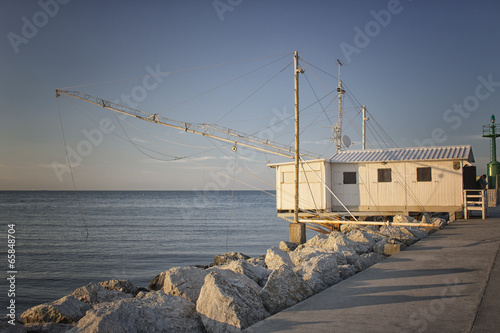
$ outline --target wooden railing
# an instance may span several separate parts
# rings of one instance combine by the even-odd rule
[[[464,190],[464,218],[467,219],[470,211],[481,211],[482,215],[482,219],[485,219],[487,215],[487,209],[488,205],[487,192],[486,190]]]

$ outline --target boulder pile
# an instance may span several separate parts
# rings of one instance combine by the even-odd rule
[[[206,332],[238,332],[315,294],[365,269],[428,235],[422,228],[393,226],[367,227],[350,224],[343,224],[340,232],[334,231],[328,235],[318,234],[300,246],[287,242],[281,242],[278,247],[272,247],[261,257],[251,258],[243,254],[234,252],[216,256],[213,263],[204,267],[174,267],[159,274],[151,282],[148,288],[139,290],[126,280],[114,280],[89,284],[55,301],[30,308],[21,315],[22,323],[17,328],[21,332]],[[396,216],[394,221],[419,222],[407,216]],[[446,222],[440,219],[431,222],[438,228],[443,227]]]

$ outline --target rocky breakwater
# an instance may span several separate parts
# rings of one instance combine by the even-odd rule
[[[16,328],[18,332],[207,332],[236,332],[287,308],[365,269],[428,235],[419,227],[400,227],[394,226],[366,227],[350,224],[343,224],[340,232],[335,231],[327,235],[319,234],[300,246],[282,241],[278,247],[271,247],[265,255],[255,258],[234,252],[216,256],[213,263],[204,267],[175,267],[161,273],[153,279],[148,289],[138,289],[128,280],[116,280],[89,284],[58,300],[36,306],[24,312]],[[419,222],[407,216],[396,216],[394,221],[409,222]],[[439,219],[432,219],[436,229],[444,226],[446,221]]]

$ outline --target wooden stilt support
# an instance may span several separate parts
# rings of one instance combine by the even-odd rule
[[[289,241],[293,243],[300,244],[302,244],[306,242],[306,224],[304,223],[290,223],[289,226]]]

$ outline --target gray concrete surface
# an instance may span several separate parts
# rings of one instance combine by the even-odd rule
[[[243,332],[433,332],[500,332],[500,207],[489,210],[489,218],[485,220],[477,219],[459,220],[413,245],[405,250],[294,306],[248,328]]]

